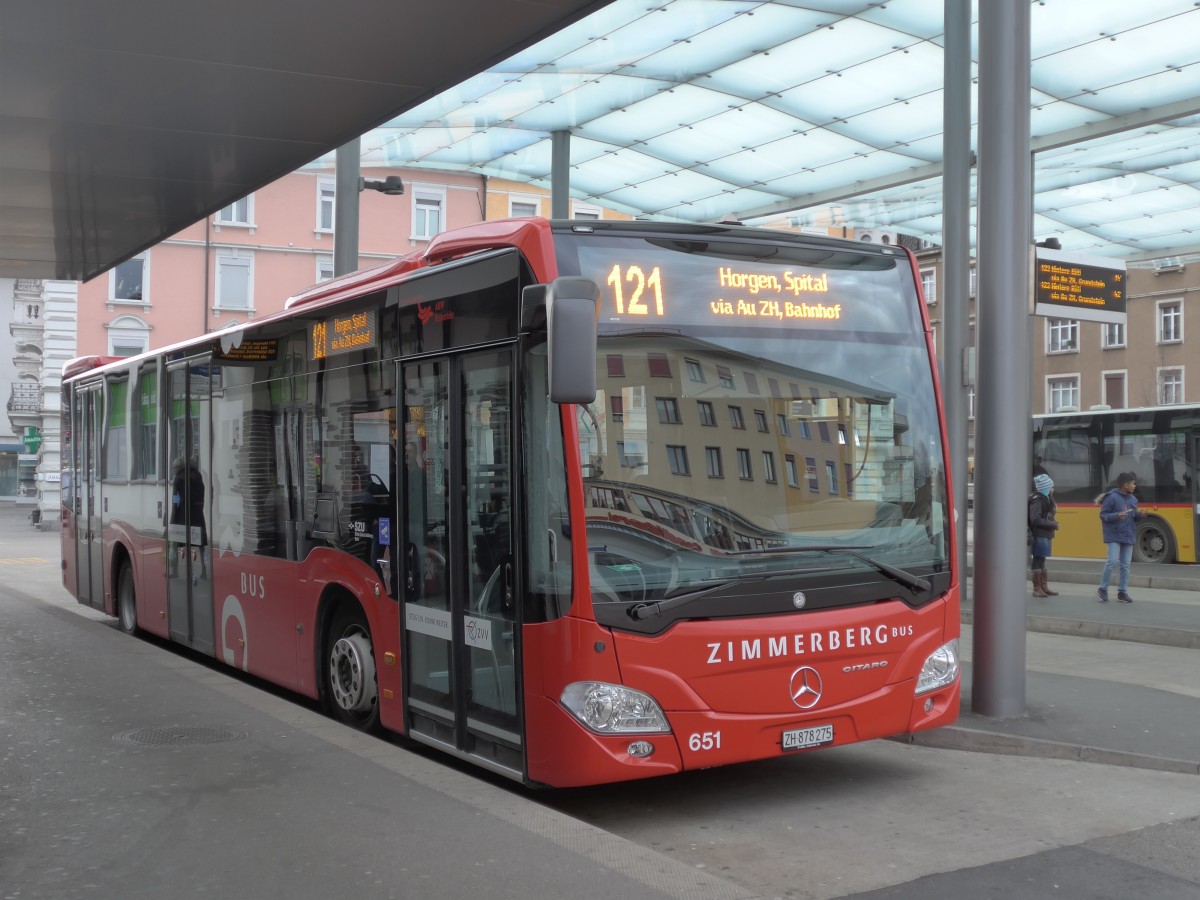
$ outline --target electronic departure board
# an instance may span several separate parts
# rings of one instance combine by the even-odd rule
[[[761,259],[711,253],[681,252],[646,241],[610,241],[581,242],[578,252],[581,274],[593,280],[600,288],[600,325],[689,326],[742,326],[796,329],[849,329],[869,325],[892,330],[879,322],[882,307],[896,313],[895,300],[905,294],[895,259],[846,251],[836,253],[836,265],[809,265],[768,256]],[[915,301],[915,288],[909,285],[905,301]]]
[[[336,315],[315,323],[311,327],[312,360],[320,360],[358,350],[378,347],[377,314],[374,309]]]
[[[1093,256],[1038,247],[1035,254],[1033,298],[1034,314],[1051,317],[1081,319],[1105,323],[1124,323],[1126,319],[1126,266],[1124,260]]]

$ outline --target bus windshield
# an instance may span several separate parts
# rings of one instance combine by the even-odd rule
[[[812,574],[807,583],[852,569],[886,581],[872,560],[916,574],[944,571],[949,552],[946,473],[932,372],[911,269],[903,252],[889,255],[878,248],[809,249],[799,242],[763,242],[761,230],[755,242],[570,235],[580,272],[601,286],[598,398],[577,411],[592,570],[607,573],[607,583],[634,582],[638,596],[655,601],[770,572]],[[596,599],[629,600],[628,592],[600,588]],[[853,548],[854,553],[796,552],[805,549]]]

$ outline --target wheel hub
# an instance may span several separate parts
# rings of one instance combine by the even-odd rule
[[[346,712],[358,714],[370,711],[377,701],[374,657],[369,639],[362,632],[341,637],[333,646],[330,659],[330,678],[332,694],[337,705]]]

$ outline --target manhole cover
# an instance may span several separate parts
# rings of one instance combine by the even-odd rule
[[[119,743],[151,747],[174,747],[208,745],[239,741],[246,737],[246,733],[219,726],[173,726],[144,728],[118,733],[112,738]]]

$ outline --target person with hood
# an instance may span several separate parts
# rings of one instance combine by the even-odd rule
[[[1107,560],[1102,573],[1097,595],[1099,602],[1109,602],[1108,589],[1113,571],[1119,564],[1118,602],[1132,603],[1133,599],[1128,593],[1129,572],[1136,532],[1136,519],[1144,517],[1146,513],[1138,509],[1138,501],[1134,494],[1136,487],[1136,476],[1130,472],[1123,472],[1117,478],[1117,486],[1111,489],[1102,497],[1100,511],[1103,533],[1103,539],[1107,546]]]
[[[1053,481],[1049,475],[1043,472],[1035,477],[1033,481],[1035,491],[1030,494],[1028,502],[1028,522],[1031,538],[1031,574],[1034,597],[1058,596],[1058,592],[1049,589],[1046,567],[1046,558],[1050,556],[1052,540],[1060,525],[1056,520],[1056,503],[1053,497]]]

